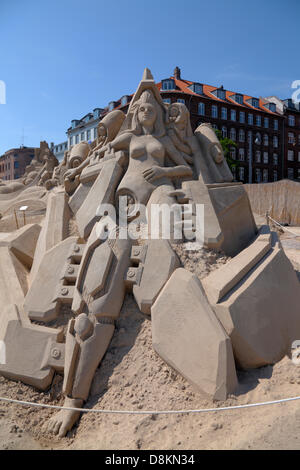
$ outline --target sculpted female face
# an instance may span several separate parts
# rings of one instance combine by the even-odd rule
[[[139,108],[138,113],[138,119],[141,125],[148,126],[153,126],[154,123],[156,119],[156,111],[154,107],[151,103],[142,103]]]

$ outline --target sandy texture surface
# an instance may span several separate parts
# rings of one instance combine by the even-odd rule
[[[0,449],[285,449],[300,449],[299,418],[300,414],[298,402],[240,410],[213,412],[203,414],[143,415],[97,414],[91,413],[83,414],[77,426],[63,440],[44,433],[44,425],[56,411],[45,409],[26,407],[0,402]],[[278,364],[250,371],[238,372],[239,384],[236,393],[223,402],[215,402],[197,392],[185,380],[162,361],[152,348],[150,318],[140,313],[132,296],[127,294],[112,342],[94,378],[89,399],[85,407],[91,409],[126,410],[184,410],[236,405],[273,400],[300,395],[300,369],[286,357]],[[51,388],[45,392],[39,392],[29,386],[0,378],[0,396],[42,403],[63,405],[63,398],[61,393],[62,377],[56,374]],[[201,278],[230,258],[205,249],[198,253],[188,252],[178,244],[175,249],[184,267],[196,273]],[[70,315],[66,311],[60,320],[60,324],[66,324]],[[283,240],[290,239],[284,235]]]

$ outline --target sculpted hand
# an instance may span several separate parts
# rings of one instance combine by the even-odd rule
[[[64,179],[68,179],[70,180],[74,179],[77,174],[77,168],[73,168],[75,169],[71,169],[67,170],[64,176]]]
[[[143,175],[146,180],[147,181],[151,183],[152,182],[166,175],[166,169],[158,166],[154,166],[150,168],[143,171]]]

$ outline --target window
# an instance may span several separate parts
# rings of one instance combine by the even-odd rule
[[[89,141],[91,137],[91,131],[89,130],[87,130],[87,140]]]
[[[268,182],[268,169],[264,169],[263,172],[263,182]]]
[[[97,139],[97,135],[98,135],[97,131],[97,127],[95,127],[94,130],[94,139]]]
[[[70,148],[73,144],[73,138],[71,135],[70,140]]]
[[[171,104],[171,99],[169,98],[165,98],[164,100],[163,98],[163,102],[167,104]]]
[[[292,127],[295,126],[295,117],[293,115],[289,115],[288,118],[288,125]]]
[[[288,168],[288,178],[290,179],[294,179],[294,172],[293,168]]]
[[[244,148],[239,148],[239,160],[241,161],[245,161],[245,152]]]
[[[261,163],[261,151],[257,150],[255,153],[255,157],[256,163]]]
[[[252,106],[258,108],[259,106],[259,100],[254,98],[252,98]]]
[[[245,142],[245,133],[243,129],[240,129],[239,132],[239,141],[241,142]]]
[[[278,137],[277,136],[273,136],[273,146],[274,148],[278,148]]]
[[[236,112],[235,110],[231,110],[230,114],[231,118],[230,116],[231,121],[236,121]]]
[[[173,79],[169,79],[167,80],[162,80],[162,90],[174,90],[175,88],[175,83]]]
[[[115,102],[110,102],[108,107],[110,112],[111,111],[113,110],[115,106]]]
[[[300,162],[300,151],[298,151],[298,162]]]
[[[249,113],[251,114],[248,114],[248,123],[249,125],[253,125],[253,114]]]
[[[268,146],[269,144],[269,139],[267,134],[264,134],[263,138],[264,146]]]
[[[257,183],[260,183],[261,181],[261,171],[260,169],[256,169],[255,172],[255,178]]]
[[[237,94],[234,96],[234,100],[239,104],[243,104],[243,95]]]
[[[245,123],[245,112],[241,111],[240,114],[240,123]]]
[[[244,181],[245,174],[245,170],[244,167],[239,167],[239,179],[242,181]]]
[[[127,97],[126,95],[122,97],[121,100],[121,105],[124,106],[127,104],[128,100],[128,95]]]
[[[256,115],[256,126],[261,126],[261,116],[260,115]]]
[[[278,165],[278,155],[279,154],[275,153],[273,155],[273,165]]]
[[[274,121],[274,130],[278,130],[278,121],[276,118]]]
[[[176,102],[180,103],[185,104],[185,100],[180,98],[176,100],[178,101]]]
[[[223,107],[221,109],[221,117],[223,120],[227,120],[227,108]]]
[[[213,118],[217,118],[218,116],[218,109],[216,105],[212,105],[211,111],[211,115]]]
[[[235,147],[231,147],[230,150],[230,157],[234,160],[236,160],[236,149]]]
[[[234,141],[236,140],[236,130],[233,128],[231,128],[230,131],[230,139]]]
[[[227,138],[227,129],[224,125],[222,128],[222,136],[223,138]]]
[[[218,128],[219,127],[215,124],[212,124],[212,127],[217,130]]]
[[[264,128],[269,128],[269,119],[270,118],[266,117],[264,119]]]
[[[288,143],[290,144],[294,144],[295,142],[295,140],[294,133],[290,132],[288,134]]]
[[[288,160],[290,161],[294,161],[294,151],[292,150],[288,150]]]
[[[200,84],[194,83],[187,88],[191,89],[194,93],[202,95],[203,93],[203,86]]]
[[[205,104],[203,103],[199,103],[198,106],[198,114],[201,115],[205,115]]]
[[[81,141],[84,141],[85,135],[85,133],[83,132],[81,132]]]
[[[255,138],[255,144],[260,145],[261,143],[261,134],[258,132],[257,131]]]
[[[19,168],[19,162],[15,161],[14,164],[14,168],[16,168],[14,169]]]
[[[278,180],[278,175],[277,170],[274,170],[273,173],[273,180],[274,182]]]
[[[264,164],[268,164],[269,160],[268,152],[263,152],[263,162]]]
[[[76,134],[75,139],[75,143],[78,144],[79,142],[79,136],[80,135]]]

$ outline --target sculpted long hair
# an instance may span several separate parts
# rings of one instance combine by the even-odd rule
[[[125,120],[121,129],[121,133],[128,132],[134,133],[136,135],[143,135],[143,130],[138,118],[138,114],[140,106],[145,103],[150,103],[153,105],[156,112],[156,118],[154,124],[153,136],[158,137],[162,137],[166,134],[166,130],[164,122],[164,110],[160,104],[156,100],[151,90],[145,90],[141,95],[139,99],[135,102]]]

